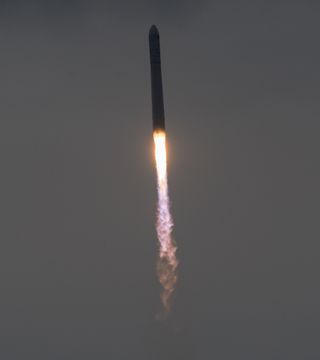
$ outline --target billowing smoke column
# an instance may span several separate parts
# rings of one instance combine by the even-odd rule
[[[152,102],[153,128],[153,134],[155,146],[155,155],[157,175],[158,195],[157,221],[156,227],[159,244],[159,256],[157,269],[159,280],[162,286],[162,292],[161,297],[165,316],[169,313],[171,305],[171,297],[174,290],[177,279],[176,271],[178,264],[176,256],[176,246],[172,238],[172,233],[173,223],[170,211],[170,202],[168,192],[167,168],[166,140],[164,110],[162,82],[160,52],[160,44],[159,33],[155,25],[150,28],[149,37],[151,72]]]

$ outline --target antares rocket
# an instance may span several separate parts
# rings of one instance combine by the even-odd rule
[[[160,53],[160,42],[158,30],[154,24],[150,29],[149,34],[149,47],[150,53],[151,75],[152,104],[153,132],[155,156],[155,162],[157,173],[157,188],[158,192],[157,215],[156,228],[159,245],[159,253],[157,269],[159,281],[162,287],[161,297],[164,311],[163,316],[168,315],[177,278],[176,270],[178,265],[178,261],[175,253],[177,248],[171,234],[173,227],[173,223],[170,208],[170,201],[168,192],[166,142],[162,79]]]
[[[160,45],[160,41],[159,32],[156,26],[152,25],[149,32],[149,47],[150,53],[151,75],[152,104],[153,130],[155,132],[165,131],[165,124],[164,105],[163,98],[162,77],[161,68]]]

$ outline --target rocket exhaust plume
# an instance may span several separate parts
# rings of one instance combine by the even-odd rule
[[[160,42],[158,29],[153,25],[150,30],[149,35],[150,60],[151,66],[152,107],[153,123],[153,135],[155,147],[155,156],[157,175],[157,185],[158,195],[157,214],[156,229],[159,242],[159,255],[157,269],[159,281],[162,286],[161,298],[164,311],[163,315],[166,316],[170,311],[172,297],[177,279],[176,271],[178,264],[176,256],[176,246],[172,236],[173,223],[170,211],[170,203],[168,190],[167,171],[167,161],[166,140],[164,110],[160,53]]]
[[[173,223],[170,211],[170,204],[168,192],[167,171],[166,146],[166,136],[164,132],[154,132],[155,153],[157,176],[158,204],[157,207],[157,220],[156,227],[159,244],[159,256],[157,269],[159,280],[163,288],[161,294],[161,298],[164,309],[164,316],[169,313],[171,305],[171,298],[177,279],[176,271],[178,264],[175,252],[176,252],[176,246],[172,238],[172,234]]]

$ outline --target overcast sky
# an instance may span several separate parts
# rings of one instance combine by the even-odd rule
[[[320,243],[319,92],[320,88],[319,3],[312,0],[145,1],[69,0],[8,1],[0,0],[0,157],[1,161],[0,200],[1,223],[0,232],[0,358],[6,360],[284,360],[320,359]],[[154,320],[160,304],[156,274],[157,242],[155,231],[156,183],[153,159],[148,29],[155,22],[160,29],[166,120],[169,142],[169,182],[179,261],[179,281],[172,316],[165,324]]]

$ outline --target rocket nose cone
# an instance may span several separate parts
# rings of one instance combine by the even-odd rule
[[[149,32],[149,37],[151,38],[157,36],[159,36],[159,32],[156,26],[154,25],[152,25]]]

